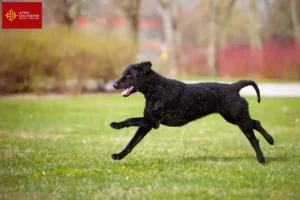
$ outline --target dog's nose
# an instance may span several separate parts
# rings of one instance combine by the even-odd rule
[[[115,89],[118,89],[118,84],[116,83],[114,83],[113,86]]]

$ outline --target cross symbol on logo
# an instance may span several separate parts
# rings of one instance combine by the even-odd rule
[[[6,16],[8,20],[12,22],[17,16],[16,12],[14,12],[11,8],[11,10],[7,12],[5,16]]]

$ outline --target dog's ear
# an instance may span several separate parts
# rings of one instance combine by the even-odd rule
[[[141,62],[140,65],[143,71],[150,71],[151,67],[152,67],[152,63],[149,61],[144,61],[146,62]]]
[[[141,64],[150,68],[152,67],[152,65],[151,61],[144,61],[146,62],[142,62]]]
[[[150,61],[144,61],[146,62],[142,62],[137,64],[132,65],[134,69],[135,69],[142,72],[147,72],[151,70],[152,64]]]

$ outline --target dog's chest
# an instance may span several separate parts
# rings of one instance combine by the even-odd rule
[[[144,112],[146,113],[150,113],[154,111],[156,111],[160,108],[162,107],[162,103],[159,102],[161,101],[155,100],[151,101],[147,101],[145,107]]]

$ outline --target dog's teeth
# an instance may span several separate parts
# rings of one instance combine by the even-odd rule
[[[123,95],[128,95],[133,88],[133,86],[130,86],[130,87],[123,89],[122,94]]]
[[[127,91],[127,89],[126,89],[122,91],[122,95],[126,95]]]

